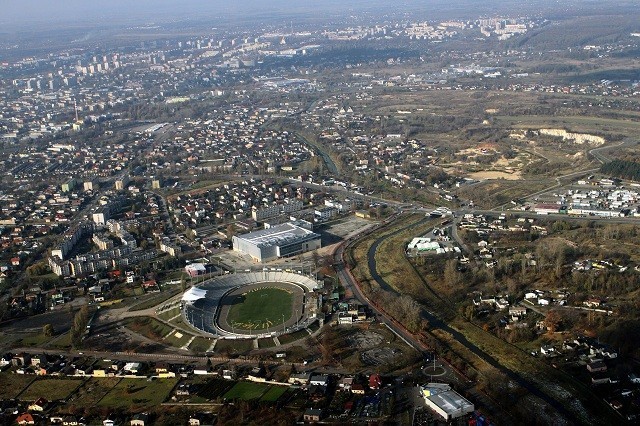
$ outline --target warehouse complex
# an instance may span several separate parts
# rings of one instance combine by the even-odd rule
[[[298,254],[314,250],[321,247],[321,236],[294,223],[285,223],[265,229],[233,237],[233,250],[241,253],[250,255],[255,261],[262,262],[268,261],[279,258],[294,256]]]

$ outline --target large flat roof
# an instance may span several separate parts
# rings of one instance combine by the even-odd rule
[[[421,386],[422,394],[427,404],[432,404],[453,418],[455,418],[474,410],[474,405],[469,401],[455,391],[451,389],[448,384],[430,383],[427,386]]]
[[[302,240],[314,238],[320,238],[320,235],[299,226],[289,223],[284,223],[270,228],[240,235],[236,237],[247,241],[259,247],[264,247],[287,244]]]
[[[453,390],[447,391],[429,396],[428,399],[450,415],[453,415],[459,412],[464,412],[468,409],[473,410],[473,406],[470,402]]]

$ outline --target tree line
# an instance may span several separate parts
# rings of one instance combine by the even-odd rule
[[[622,160],[617,159],[607,163],[603,164],[600,169],[601,172],[609,175],[625,179],[640,181],[640,163],[634,161]]]
[[[75,314],[73,322],[70,333],[71,333],[71,342],[73,347],[77,348],[81,347],[83,337],[86,331],[86,328],[89,322],[89,311],[87,305],[83,305],[79,311]]]

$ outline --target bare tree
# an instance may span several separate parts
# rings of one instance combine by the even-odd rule
[[[43,326],[43,332],[44,336],[49,337],[53,336],[56,333],[52,324],[48,323]]]
[[[446,263],[444,273],[444,277],[445,285],[451,289],[456,288],[461,284],[462,280],[462,275],[457,269],[457,259],[449,259]]]
[[[234,224],[229,224],[227,227],[227,237],[228,239],[232,239],[233,235],[234,237],[236,233],[236,228]]]
[[[547,312],[545,317],[544,324],[547,329],[549,333],[553,333],[557,330],[563,320],[557,310],[551,310]]]

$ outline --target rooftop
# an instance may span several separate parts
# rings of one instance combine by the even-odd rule
[[[280,245],[309,238],[320,238],[320,235],[291,223],[284,223],[267,229],[256,231],[238,236],[239,238],[252,243],[259,247],[266,247],[276,245]]]
[[[457,418],[456,414],[468,412],[474,408],[472,403],[446,385],[434,383],[429,384],[421,387],[424,398],[434,404],[449,415]]]

